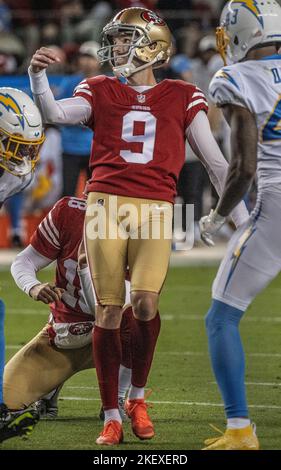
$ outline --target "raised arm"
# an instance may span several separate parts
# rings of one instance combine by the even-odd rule
[[[43,47],[36,51],[32,58],[28,71],[30,79],[31,88],[35,101],[41,112],[44,123],[61,124],[71,124],[69,125],[83,124],[87,123],[91,117],[92,111],[91,105],[87,100],[80,96],[59,100],[55,100],[54,96],[50,88],[46,72],[47,67],[51,64],[60,61],[60,60],[53,50]]]

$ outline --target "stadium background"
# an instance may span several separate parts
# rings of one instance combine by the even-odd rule
[[[101,29],[117,9],[138,4],[156,10],[167,20],[174,34],[174,56],[170,65],[159,73],[158,78],[180,78],[198,83],[202,77],[207,78],[199,84],[203,89],[219,64],[213,44],[214,28],[217,24],[221,7],[226,2],[219,0],[117,0],[113,1],[69,0],[41,0],[40,5],[34,0],[0,0],[0,86],[17,87],[30,93],[26,72],[32,53],[42,45],[56,47],[62,62],[48,74],[55,96],[61,96],[64,81],[77,75],[77,61],[80,46],[87,41],[98,41]],[[209,305],[211,284],[219,261],[223,255],[226,241],[231,233],[231,227],[227,227],[215,249],[211,250],[202,246],[195,232],[195,246],[191,251],[174,252],[171,261],[171,268],[161,300],[162,330],[148,386],[153,389],[151,415],[155,421],[157,434],[155,440],[148,443],[137,443],[126,424],[126,442],[123,449],[200,449],[204,438],[208,437],[214,432],[208,427],[210,422],[223,428],[224,418],[221,402],[209,365],[204,327],[204,317]],[[49,147],[53,151],[48,153],[48,141],[41,161],[33,187],[7,204],[0,212],[0,293],[7,305],[7,359],[37,333],[47,320],[48,308],[31,300],[17,289],[9,272],[9,267],[19,248],[27,244],[31,233],[49,208],[63,193],[63,172],[61,130],[54,128],[56,136]],[[257,298],[250,308],[242,326],[246,347],[248,392],[252,415],[257,424],[263,449],[280,449],[280,418],[281,356],[279,334],[281,320],[280,309],[280,279],[277,278],[267,290]],[[3,444],[2,449],[93,449],[96,434],[101,430],[98,415],[100,404],[95,372],[87,371],[76,376],[65,385],[61,394],[59,417],[55,422],[40,422],[29,441],[14,439]],[[179,201],[195,204],[196,220],[211,207],[216,196],[209,184],[201,164],[187,147],[187,163],[183,171],[179,187]],[[211,112],[210,121],[218,141],[227,157],[229,150],[228,135],[220,116]],[[87,176],[82,170],[75,190],[77,195],[81,194]],[[43,281],[50,280],[54,273],[50,270],[46,270],[39,275]],[[254,187],[247,199],[248,208],[252,207],[255,200]],[[111,73],[106,69],[100,73]]]

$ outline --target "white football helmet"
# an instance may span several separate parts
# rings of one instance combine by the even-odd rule
[[[20,90],[7,87],[0,87],[0,167],[16,176],[23,176],[28,174],[33,171],[39,158],[39,150],[41,145],[45,139],[43,132],[41,115],[37,107],[29,96]]]
[[[276,0],[230,0],[225,6],[222,12],[220,22],[220,26],[217,30],[217,47],[226,65],[226,56],[233,63],[241,61],[251,49],[265,45],[273,45],[281,42],[281,8]]]

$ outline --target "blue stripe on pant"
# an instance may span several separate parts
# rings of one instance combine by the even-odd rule
[[[248,417],[248,412],[244,379],[245,373],[245,362],[243,349],[239,331],[239,324],[244,312],[225,303],[214,299],[206,317],[206,324],[209,346],[209,352],[214,373],[223,398],[227,418],[240,417]]]

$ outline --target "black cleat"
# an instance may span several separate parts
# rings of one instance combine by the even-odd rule
[[[35,403],[35,408],[39,414],[40,418],[41,419],[45,419],[52,420],[57,418],[58,414],[58,406],[54,405],[53,401],[48,399],[42,398]]]
[[[35,426],[39,419],[39,416],[37,411],[33,409],[26,409],[18,411],[11,412],[5,404],[0,404],[0,443],[8,439],[18,436],[29,436],[32,432]]]

